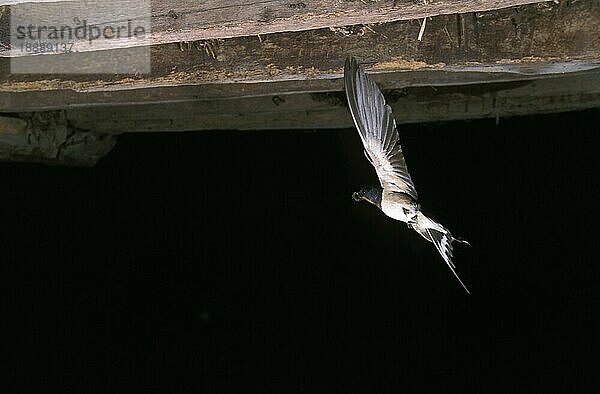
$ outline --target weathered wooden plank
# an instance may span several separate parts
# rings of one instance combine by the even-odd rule
[[[147,105],[70,109],[65,112],[70,123],[76,127],[106,133],[168,131],[216,130],[312,129],[353,127],[343,92],[328,93],[296,94],[250,98]],[[462,86],[430,87],[416,87],[384,92],[395,113],[398,123],[407,123],[507,116],[575,110],[600,107],[600,71],[529,81],[519,81]]]
[[[60,164],[80,166],[92,166],[102,157],[110,151],[116,142],[116,136],[85,131],[77,129],[68,124],[64,112],[52,112],[23,114],[18,117],[10,116],[0,116],[0,160],[14,161],[37,162],[52,164]]]
[[[355,55],[385,88],[409,86],[477,83],[483,80],[504,81],[589,69],[600,65],[600,1],[579,2],[538,4],[484,13],[435,17],[429,22],[422,42],[417,41],[419,23],[407,21],[374,26],[361,35],[360,31],[347,35],[327,30],[274,34],[262,38],[246,37],[213,42],[192,43],[188,45],[167,44],[152,47],[153,72],[149,75],[74,75],[60,74],[61,61],[79,65],[82,71],[93,70],[94,60],[90,53],[59,55],[51,58],[57,59],[56,70],[49,67],[47,75],[27,75],[9,74],[10,59],[0,59],[0,75],[5,77],[0,84],[0,111],[23,111],[85,105],[130,103],[163,100],[168,102],[300,92],[341,90],[342,63],[347,55]],[[117,60],[121,50],[109,51]]]
[[[151,11],[144,9],[150,1],[121,1],[118,9],[123,16],[116,16],[117,11],[112,4],[96,1],[66,1],[37,2],[14,0],[4,4],[11,4],[11,11],[24,15],[46,15],[51,16],[68,14],[69,19],[87,14],[91,7],[94,11],[95,23],[99,25],[115,25],[130,18],[135,25],[153,26],[151,34],[108,39],[101,36],[94,40],[94,45],[90,46],[87,38],[73,38],[73,50],[81,52],[161,44],[175,42],[227,38],[290,31],[298,31],[361,24],[369,24],[403,20],[417,19],[439,15],[485,11],[539,2],[540,0],[389,0],[376,1],[352,0],[337,1],[317,0],[306,1],[286,0],[265,0],[257,2],[249,2],[241,0],[208,0],[201,2],[194,0],[181,0],[177,1],[155,0],[151,2]],[[8,48],[0,52],[0,56],[26,56],[30,53]],[[127,18],[127,12],[134,16]]]
[[[330,92],[181,103],[71,109],[62,111],[23,113],[0,116],[0,160],[27,161],[73,165],[92,165],[113,147],[117,134],[127,132],[180,131],[234,129],[240,130],[291,129],[323,129],[353,127],[343,92]],[[600,70],[530,81],[519,81],[462,86],[430,87],[415,87],[384,92],[400,123],[507,116],[573,110],[600,107]]]
[[[266,83],[239,83],[172,86],[139,89],[78,92],[70,89],[44,91],[0,92],[0,112],[26,112],[88,107],[161,103],[177,103],[204,100],[220,100],[224,99],[282,95],[297,93],[310,93],[339,91],[344,87],[342,78],[302,81],[281,81]],[[526,74],[515,68],[510,72],[491,72],[428,70],[407,71],[381,74],[372,76],[381,87],[388,90],[423,86],[448,86],[530,80],[553,77],[565,69],[574,70],[578,64],[584,71],[591,64],[570,62],[563,65],[559,63],[548,64],[545,74]],[[534,65],[540,70],[543,66],[538,63]]]

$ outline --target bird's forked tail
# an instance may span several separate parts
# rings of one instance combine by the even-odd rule
[[[416,223],[411,226],[426,239],[434,244],[436,248],[456,278],[469,295],[470,293],[468,289],[457,274],[455,270],[456,267],[452,261],[453,255],[453,250],[452,243],[455,241],[460,243],[469,244],[467,241],[460,239],[454,238],[449,231],[442,225],[419,211],[416,218]]]

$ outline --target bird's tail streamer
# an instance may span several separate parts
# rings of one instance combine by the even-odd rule
[[[428,217],[421,212],[418,212],[416,226],[414,226],[415,230],[426,239],[433,243],[437,250],[459,282],[468,294],[470,294],[468,289],[455,271],[456,267],[452,261],[453,255],[453,250],[452,243],[455,241],[460,243],[469,244],[466,240],[455,238],[451,235],[450,231],[446,229],[443,225]]]

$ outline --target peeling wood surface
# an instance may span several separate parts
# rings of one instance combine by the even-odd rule
[[[261,38],[247,37],[211,42],[160,45],[151,47],[153,71],[150,75],[60,75],[60,62],[75,62],[84,71],[91,71],[96,66],[90,53],[71,54],[56,56],[55,70],[49,66],[49,75],[26,75],[10,74],[10,59],[0,59],[0,75],[4,81],[0,83],[0,111],[10,111],[59,108],[84,105],[117,104],[162,100],[172,102],[199,99],[257,96],[264,94],[340,90],[343,61],[347,55],[355,55],[385,88],[409,86],[478,83],[483,80],[498,81],[522,79],[594,68],[600,64],[600,1],[586,1],[537,4],[483,13],[438,16],[429,21],[422,42],[416,41],[420,25],[414,21],[396,22],[375,26],[361,35],[355,33],[346,35],[328,30],[273,34]],[[122,50],[114,50],[113,56],[118,59]]]
[[[132,19],[134,23],[152,25],[152,33],[139,37],[96,40],[93,46],[88,45],[87,39],[74,40],[74,50],[81,52],[161,44],[176,42],[226,38],[292,31],[298,31],[361,24],[370,24],[402,20],[420,19],[437,15],[486,11],[539,2],[534,0],[416,0],[382,0],[378,1],[348,0],[335,1],[321,0],[266,0],[258,2],[251,2],[240,0],[208,0],[201,2],[194,0],[180,0],[176,2],[164,0],[153,0],[151,4],[151,14],[143,20]],[[112,3],[77,1],[56,1],[36,2],[19,0],[5,1],[0,4],[11,4],[10,9],[25,15],[61,15],[66,7],[75,10],[73,16],[85,15],[91,4],[94,8],[96,23],[114,24],[119,22]],[[148,15],[143,2],[128,0],[119,4],[133,15]],[[0,52],[0,56],[26,56],[30,54],[15,50],[7,49]]]
[[[72,109],[64,112],[70,123],[79,128],[88,129],[104,133],[211,130],[322,129],[352,127],[353,123],[346,105],[345,92],[297,94],[239,99],[203,101],[181,103]],[[600,71],[533,81],[518,81],[465,86],[429,87],[418,87],[384,91],[387,100],[393,108],[398,123],[408,123],[509,116],[566,111],[600,107]]]
[[[110,151],[116,142],[116,135],[110,135],[85,131],[75,128],[67,121],[64,112],[51,112],[24,114],[18,117],[0,116],[0,160],[34,162],[80,166],[91,166]]]

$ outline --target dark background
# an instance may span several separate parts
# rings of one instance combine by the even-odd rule
[[[473,293],[467,296],[430,243],[369,205],[352,201],[351,192],[377,181],[354,130],[306,132],[208,132],[122,136],[113,152],[92,169],[1,163],[1,186],[2,294],[6,372],[1,393],[52,392],[161,393],[260,392],[295,393],[318,392],[428,392],[435,386],[449,392],[474,388],[480,392],[544,392],[563,383],[572,392],[593,392],[598,386],[600,279],[598,234],[600,110],[495,120],[400,126],[401,142],[423,206],[458,236],[466,237],[473,246],[455,248],[457,270]]]

